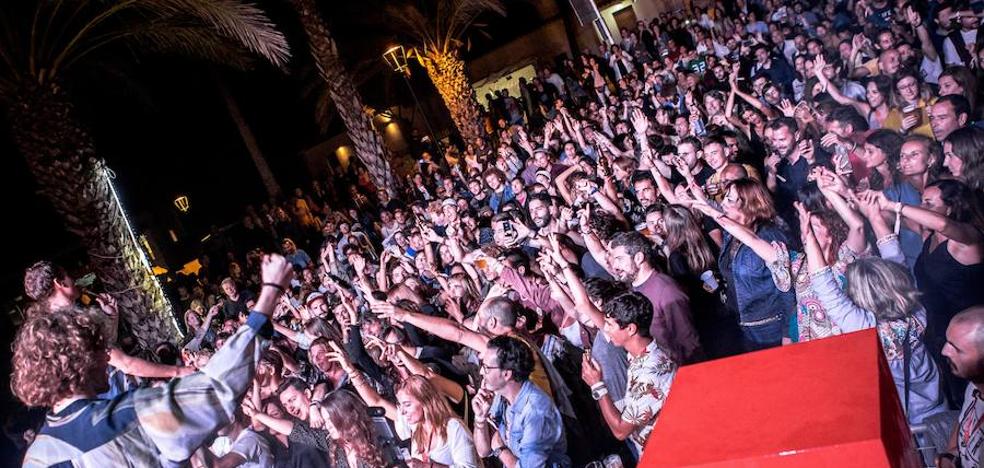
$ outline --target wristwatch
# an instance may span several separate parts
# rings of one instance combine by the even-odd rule
[[[491,457],[498,459],[502,451],[506,449],[506,447],[504,446],[500,446],[493,449],[492,449],[491,453]]]
[[[601,385],[596,384],[595,386],[592,386],[591,392],[593,399],[597,401],[601,400],[604,396],[608,394],[608,390],[606,386],[602,383]]]

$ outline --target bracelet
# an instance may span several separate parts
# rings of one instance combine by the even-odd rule
[[[286,291],[284,287],[278,284],[269,282],[262,283],[261,287],[271,287],[276,289],[281,293],[285,293]]]

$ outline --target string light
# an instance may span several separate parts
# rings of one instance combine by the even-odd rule
[[[106,183],[110,189],[115,205],[124,222],[125,229],[138,253],[138,257],[146,270],[163,302],[165,308],[166,316],[170,319],[172,328],[177,334],[179,339],[183,339],[184,335],[174,314],[174,310],[173,306],[164,292],[163,287],[157,277],[154,273],[153,268],[144,250],[140,247],[140,243],[127,214],[123,206],[113,181],[116,177],[115,173],[105,164],[105,161],[99,161],[94,169],[106,179]]]

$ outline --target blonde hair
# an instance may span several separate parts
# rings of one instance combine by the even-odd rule
[[[450,420],[456,417],[442,393],[424,377],[414,374],[402,382],[397,389],[397,393],[402,392],[419,403],[423,413],[423,423],[418,426],[411,437],[413,442],[419,449],[424,451],[429,450],[428,442],[436,435],[443,441],[447,441],[447,427]]]
[[[857,260],[849,265],[845,273],[847,294],[856,305],[874,314],[878,321],[888,321],[901,319],[921,307],[918,300],[919,294],[907,269],[901,265],[878,257],[869,257]]]

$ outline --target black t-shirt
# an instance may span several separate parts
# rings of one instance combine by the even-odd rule
[[[228,298],[225,298],[222,309],[222,314],[225,319],[238,319],[240,315],[247,312],[247,302],[255,300],[255,296],[249,289],[244,289],[239,291],[238,299],[234,301]]]
[[[698,173],[694,175],[695,180],[699,185],[704,186],[709,178],[714,174],[714,170],[705,164],[701,164],[702,168]],[[678,185],[686,182],[684,177],[676,171],[673,171],[669,180],[672,185]]]

